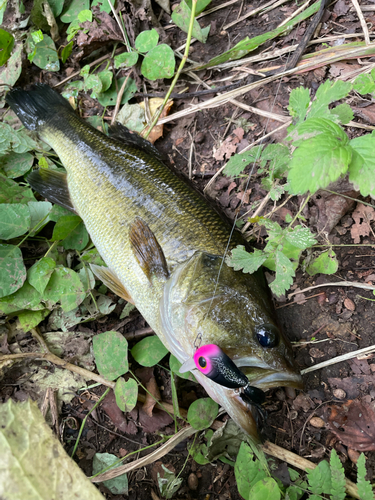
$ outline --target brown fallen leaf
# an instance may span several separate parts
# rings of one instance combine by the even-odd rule
[[[114,425],[122,432],[129,434],[136,434],[138,430],[134,422],[130,420],[128,421],[123,413],[118,406],[116,402],[115,396],[112,390],[107,394],[102,404],[102,408],[109,417]]]
[[[352,215],[355,222],[351,227],[351,235],[355,244],[360,243],[360,236],[368,236],[371,231],[370,222],[375,219],[375,211],[372,207],[358,203],[356,208]]]
[[[84,49],[83,54],[84,55],[91,51],[96,49],[110,41],[124,41],[120,30],[115,20],[110,15],[105,12],[101,12],[98,6],[92,7],[93,16],[93,20],[85,22],[79,25],[83,28],[79,32],[76,39],[77,45],[82,49]]]
[[[233,133],[224,140],[221,144],[218,149],[214,150],[213,157],[218,161],[225,160],[223,159],[229,160],[232,155],[236,152],[238,145],[242,139],[244,134],[244,130],[242,128],[238,128],[233,131]]]
[[[154,376],[153,375],[146,385],[147,392],[146,393],[146,399],[144,403],[142,408],[145,413],[151,418],[153,414],[153,409],[157,401],[161,400],[160,392],[158,387]]]
[[[346,404],[340,405],[331,405],[325,411],[325,416],[328,427],[341,441],[345,445],[354,450],[367,451],[375,451],[375,413],[370,407],[357,400],[349,400]]]
[[[159,125],[155,125],[147,138],[153,145],[157,139],[163,136],[163,124]],[[149,101],[149,107],[150,113],[152,118],[162,104],[164,99],[160,98],[150,98]],[[160,116],[160,119],[165,117],[168,115],[171,108],[173,104],[173,100],[168,100]],[[145,103],[144,101],[139,104],[141,108],[145,109]]]
[[[375,122],[375,105],[373,104],[363,108],[355,107],[352,108],[355,115],[361,118],[367,122],[373,125]]]

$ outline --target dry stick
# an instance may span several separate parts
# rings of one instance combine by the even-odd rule
[[[366,45],[370,45],[370,39],[368,30],[367,25],[360,7],[358,1],[359,0],[351,0],[356,11],[361,24],[365,39]]]
[[[331,365],[357,357],[361,355],[369,354],[375,352],[375,345],[367,347],[345,354],[338,356],[334,358],[317,364],[309,367],[300,371],[302,375],[308,373],[318,370]]]
[[[307,0],[303,5],[294,12],[280,24],[279,23],[278,28],[281,27],[286,24],[292,19],[298,15],[301,12],[306,9],[311,0]]]
[[[269,191],[263,199],[259,206],[254,213],[253,215],[252,213],[252,218],[253,218],[257,217],[266,205],[268,202],[270,198],[270,193]],[[248,221],[241,230],[241,233],[245,233],[245,232],[247,229],[252,223],[249,221]]]
[[[147,132],[143,135],[146,140],[153,128],[157,123],[162,112],[167,103],[180,75],[183,68],[188,57],[191,42],[193,27],[194,23],[197,0],[192,0],[191,14],[187,38],[185,51],[180,63],[179,67],[174,77],[170,87],[164,99],[162,104],[156,112],[152,121],[148,128]]]
[[[317,285],[305,288],[305,289],[288,294],[288,299],[297,294],[306,292],[307,291],[322,287],[339,286],[351,286],[368,290],[375,290],[375,286],[371,285],[368,285],[364,283],[356,282],[343,281],[341,282],[335,282]]]
[[[280,447],[267,441],[261,447],[264,453],[268,454],[300,469],[305,471],[308,469],[315,469],[318,465],[291,452]],[[354,498],[359,499],[358,488],[353,482],[346,478],[345,480],[346,484],[345,483],[346,492]]]
[[[113,5],[112,4],[111,0],[107,0],[109,4],[115,19],[118,25],[124,40],[125,45],[127,46],[128,45],[126,36],[123,28],[118,15]]]
[[[116,120],[117,114],[118,114],[121,103],[122,98],[129,78],[132,70],[128,73],[128,74],[126,78],[121,87],[117,97],[116,103],[112,117],[111,122],[111,126],[113,126]]]

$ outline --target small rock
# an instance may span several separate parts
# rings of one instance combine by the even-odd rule
[[[205,137],[205,133],[204,132],[200,132],[196,135],[194,143],[195,142],[199,144],[200,144],[204,141]]]
[[[345,298],[344,303],[345,308],[351,311],[354,311],[356,307],[355,308],[355,303],[349,298]]]
[[[189,489],[194,491],[197,490],[198,486],[198,478],[196,474],[195,473],[191,473],[188,478],[188,485]]]
[[[360,453],[356,450],[354,450],[350,448],[348,448],[348,456],[351,461],[356,464],[357,464],[357,461],[360,455]]]
[[[325,422],[319,417],[313,417],[310,419],[310,423],[313,427],[318,428],[324,428],[325,426]]]
[[[333,395],[338,399],[342,400],[346,398],[346,392],[342,389],[337,389],[333,390]]]

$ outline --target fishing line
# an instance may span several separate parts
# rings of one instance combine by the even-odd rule
[[[264,134],[258,148],[256,155],[249,173],[246,185],[238,208],[235,213],[235,217],[224,253],[221,262],[218,272],[218,275],[215,284],[214,292],[208,309],[206,315],[205,313],[204,319],[207,317],[211,309],[213,302],[216,297],[216,294],[221,273],[230,245],[231,240],[236,227],[237,222],[240,210],[244,203],[244,199],[256,164],[260,156],[261,148],[263,141],[264,136],[266,132],[268,124],[271,118],[268,117],[265,125],[265,129]],[[281,75],[275,96],[271,108],[271,113],[275,105],[281,85],[282,77]],[[292,45],[294,46],[300,23],[296,26],[295,33],[293,39]],[[287,58],[286,66],[288,65],[289,59],[291,56],[291,52],[289,52]],[[194,343],[195,344],[199,335],[202,339],[202,334],[198,333]]]

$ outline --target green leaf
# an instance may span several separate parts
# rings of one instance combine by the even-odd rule
[[[66,215],[59,218],[54,228],[51,240],[52,241],[64,240],[61,242],[65,249],[70,249],[83,250],[87,245],[89,238],[87,231],[81,218],[76,215]]]
[[[322,460],[314,470],[307,469],[307,475],[310,487],[312,493],[316,495],[325,494],[330,494],[332,485],[331,480],[331,471],[328,463],[326,460]]]
[[[40,324],[43,320],[50,312],[47,308],[42,310],[32,311],[24,311],[18,313],[18,319],[20,323],[22,330],[26,333]]]
[[[89,250],[82,254],[80,258],[85,262],[92,264],[95,264],[101,266],[105,266],[104,262],[100,256],[96,248]]]
[[[62,61],[64,64],[71,54],[73,49],[74,42],[72,39],[63,49],[61,53],[61,57]]]
[[[78,13],[77,18],[80,23],[83,23],[87,21],[92,22],[93,16],[91,10],[87,9],[85,10],[83,10]]]
[[[135,41],[135,49],[142,53],[145,53],[156,47],[159,40],[159,33],[154,29],[146,30],[141,32],[137,37]]]
[[[24,204],[30,201],[36,201],[31,189],[23,186],[18,185],[17,183],[10,179],[0,174],[0,203],[22,203]]]
[[[336,80],[332,82],[330,80],[326,80],[324,84],[320,85],[316,93],[315,99],[312,104],[308,115],[309,119],[313,118],[326,117],[329,112],[328,105],[335,101],[345,98],[348,95],[352,88],[352,84],[349,82],[345,82],[341,80]]]
[[[207,445],[196,440],[191,446],[189,449],[189,453],[198,464],[203,465],[210,463],[210,462],[211,461],[206,458],[207,450]],[[207,439],[207,443],[209,443],[211,438],[213,434],[213,430],[209,429],[205,432],[205,438]]]
[[[24,234],[28,231],[30,223],[30,214],[29,207],[24,204],[4,204],[0,204],[0,239],[8,240]]]
[[[43,257],[32,266],[27,272],[28,282],[41,294],[43,294],[46,287],[52,274],[52,273],[56,266],[56,262],[51,258],[47,257]]]
[[[107,453],[95,453],[93,460],[93,466],[92,474],[94,475],[98,473],[104,469],[109,470],[114,469],[122,465],[119,461],[117,456]],[[121,474],[121,475],[112,479],[107,480],[102,483],[113,495],[128,495],[128,479],[126,474]],[[117,464],[111,467],[110,465],[115,463]]]
[[[317,258],[312,261],[306,269],[306,272],[311,276],[319,273],[324,274],[334,274],[338,269],[338,263],[335,252],[332,250],[328,250],[328,251],[321,253]]]
[[[139,364],[143,366],[150,367],[155,365],[161,361],[168,351],[157,336],[151,336],[143,339],[139,342],[132,348],[131,353],[133,357]]]
[[[114,380],[127,372],[129,368],[128,363],[128,344],[123,335],[115,331],[107,331],[93,337],[93,348],[96,366],[100,374],[108,380]]]
[[[30,232],[34,235],[42,229],[50,220],[49,215],[52,209],[52,205],[50,202],[42,201],[36,202],[28,202],[28,206],[30,211]]]
[[[101,105],[105,107],[110,106],[115,106],[116,104],[118,92],[120,89],[126,77],[124,77],[114,81],[110,87],[107,91],[97,95],[97,99]],[[123,96],[120,104],[124,104],[128,102],[128,100],[132,98],[134,93],[137,92],[137,88],[135,82],[132,78],[129,78],[127,82]]]
[[[99,71],[98,76],[102,84],[102,88],[101,92],[103,92],[107,91],[110,87],[112,83],[113,78],[113,74],[112,71],[108,70],[104,70],[100,72]]]
[[[366,473],[366,468],[365,464],[366,460],[364,453],[361,454],[357,461],[357,479],[358,495],[361,500],[374,500],[374,493],[370,481],[365,479]]]
[[[44,38],[43,32],[40,30],[36,30],[38,31],[31,32],[31,36],[34,43],[36,44],[42,41]]]
[[[216,418],[218,413],[218,404],[210,398],[202,398],[193,402],[190,406],[188,410],[187,419],[189,423],[194,429],[201,430],[208,428]]]
[[[316,243],[316,239],[311,233],[309,228],[303,227],[299,225],[292,228],[285,232],[285,238],[289,243],[298,248],[302,250],[310,247]]]
[[[173,50],[167,44],[160,44],[149,52],[145,56],[141,66],[141,72],[146,78],[153,81],[159,79],[168,78],[172,78],[175,70],[175,59]]]
[[[2,66],[7,62],[10,57],[14,44],[14,39],[13,35],[4,30],[0,28],[0,66]]]
[[[63,309],[66,312],[76,308],[84,300],[86,296],[83,285],[77,273],[70,269],[65,267],[59,267],[54,269],[54,270],[44,292],[43,300],[49,300],[55,303],[60,302]]]
[[[267,258],[267,254],[260,250],[254,249],[254,251],[250,253],[251,252],[246,251],[245,246],[240,245],[232,250],[232,254],[227,260],[227,264],[231,267],[233,267],[235,271],[241,270],[245,273],[253,273],[264,263]]]
[[[105,12],[109,14],[112,12],[108,0],[94,0],[91,6],[93,7],[97,5],[99,6],[100,10],[100,12]],[[111,0],[111,1],[114,6],[115,2]]]
[[[257,482],[250,490],[249,499],[254,500],[280,500],[281,496],[280,488],[274,478],[268,477]]]
[[[371,93],[375,91],[375,83],[373,78],[372,75],[366,74],[360,74],[355,80],[353,84],[353,89],[362,95],[370,94]]]
[[[190,21],[191,15],[191,10],[185,1],[186,0],[182,0],[180,4],[177,7],[172,13],[172,19],[175,24],[183,31],[187,33],[189,28]],[[210,26],[203,29],[200,26],[198,22],[194,18],[192,36],[198,39],[200,42],[205,43],[207,39],[210,28]]]
[[[290,94],[288,110],[295,124],[301,122],[305,119],[308,107],[310,103],[310,93],[309,89],[307,89],[301,86],[301,87],[292,90]]]
[[[26,270],[21,251],[18,247],[12,245],[0,244],[0,274],[1,278],[0,283],[0,297],[4,297],[12,294],[21,288],[26,278]]]
[[[196,8],[195,12],[195,16],[197,16],[202,12],[203,12],[206,7],[210,4],[212,0],[197,0]],[[186,3],[191,10],[192,7],[192,1],[190,0],[186,0]]]
[[[42,41],[35,45],[35,54],[32,60],[33,63],[40,68],[50,71],[59,71],[60,67],[59,60],[54,41],[48,35],[44,35],[44,37]]]
[[[2,0],[2,2],[0,4],[0,24],[4,23],[3,22],[3,18],[7,5],[7,0]]]
[[[181,378],[196,382],[196,378],[194,376],[191,372],[188,372],[180,373],[179,370],[182,365],[176,357],[171,354],[169,361],[170,370]]]
[[[71,217],[72,213],[69,210],[61,206],[57,205],[53,205],[50,213],[49,218],[51,221],[56,222],[62,217],[70,215]]]
[[[21,288],[18,289],[15,293],[6,296],[0,299],[0,311],[4,314],[9,314],[20,311],[25,310],[42,310],[46,307],[41,304],[42,296],[26,281]]]
[[[294,151],[290,165],[288,177],[288,181],[290,185],[290,192],[294,194],[315,193],[318,189],[327,187],[332,182],[336,181],[341,175],[345,174],[347,170],[352,157],[352,148],[348,143],[348,139],[346,135],[339,126],[327,119],[319,118],[321,119],[309,119],[298,127],[298,137],[297,144],[300,146]]]
[[[337,106],[330,110],[331,114],[338,117],[338,119],[342,124],[346,124],[350,122],[354,118],[354,114],[351,108],[348,104],[344,103]]]
[[[223,170],[223,174],[227,176],[234,177],[238,176],[249,164],[259,161],[261,156],[261,153],[263,146],[256,146],[249,150],[242,153],[236,154],[232,156]]]
[[[55,18],[57,18],[61,14],[64,4],[64,0],[48,0],[48,4],[50,5],[52,12]]]
[[[137,103],[131,104],[127,103],[123,105],[123,106],[117,116],[116,121],[127,127],[128,129],[139,133],[143,130],[147,123],[145,114],[145,110]]]
[[[60,15],[60,20],[65,23],[70,23],[78,18],[79,13],[84,10],[88,10],[90,7],[90,0],[73,0],[72,2],[68,2],[66,8],[65,7],[61,16]]]
[[[21,154],[12,152],[7,155],[0,158],[0,168],[2,168],[5,174],[9,178],[16,178],[21,176],[28,172],[32,166],[34,158],[31,154],[26,152]]]
[[[12,86],[16,83],[21,74],[22,70],[22,58],[23,44],[19,43],[16,47],[13,53],[7,62],[6,66],[3,66],[0,70],[0,84],[6,84]],[[0,7],[0,14],[1,12],[1,5]]]
[[[345,487],[346,485],[345,474],[344,469],[339,457],[334,449],[331,452],[330,463],[332,484],[330,493],[331,495],[331,500],[344,500],[346,497],[346,491]]]
[[[117,69],[125,67],[131,67],[135,65],[137,63],[139,56],[137,52],[125,52],[114,57],[115,67]]]
[[[270,285],[272,292],[277,296],[284,295],[285,291],[289,289],[293,282],[293,278],[295,275],[294,268],[292,263],[287,256],[286,257],[282,251],[276,251],[275,254],[276,272],[276,276],[274,281]]]
[[[138,391],[138,386],[135,380],[130,378],[127,382],[121,377],[117,379],[114,391],[115,396],[117,405],[121,411],[125,412],[129,412],[133,410],[137,403]]]
[[[234,470],[238,491],[242,497],[246,499],[250,498],[249,496],[251,488],[260,480],[268,477],[266,472],[262,467],[262,463],[258,460],[254,459],[254,455],[248,443],[242,442],[235,464]]]
[[[361,195],[365,197],[369,195],[375,198],[375,157],[374,153],[375,149],[375,134],[371,133],[354,139],[350,141],[350,145],[353,149],[352,161],[349,167],[349,180],[354,184],[355,188],[360,190]]]

